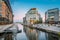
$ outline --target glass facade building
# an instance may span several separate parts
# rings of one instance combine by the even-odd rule
[[[59,18],[59,9],[57,8],[52,9],[48,10],[45,14],[45,22],[51,22],[52,21],[53,22],[54,20],[54,23],[58,23],[60,21]]]

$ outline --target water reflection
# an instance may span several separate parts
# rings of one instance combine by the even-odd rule
[[[50,34],[48,34],[48,40],[60,40],[60,37],[56,35]]]
[[[39,40],[48,40],[48,34],[44,32],[40,31],[39,38]]]
[[[24,32],[25,32],[27,37],[28,37],[29,40],[38,40],[39,35],[39,31],[34,29],[29,28],[24,26]]]
[[[22,32],[17,34],[16,38],[18,39],[16,40],[28,40],[28,39],[23,29],[23,26],[21,24],[17,24],[19,28],[19,30],[22,30]]]
[[[32,29],[24,26],[24,31],[29,40],[60,40],[60,38],[57,36],[53,34],[52,34],[48,33],[50,34],[40,31],[36,30],[37,29]]]
[[[22,30],[22,32],[17,34],[16,39],[14,37],[14,40],[60,40],[60,37],[59,37],[55,35],[46,33],[38,30],[29,28],[21,25],[19,24],[17,24],[20,30]],[[0,37],[0,40],[4,40],[5,37],[3,36],[4,37]]]

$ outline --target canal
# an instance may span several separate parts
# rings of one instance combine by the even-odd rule
[[[20,31],[21,29],[22,31],[22,32],[17,34],[11,38],[14,38],[11,40],[60,40],[60,37],[53,34],[49,34],[35,29],[32,29],[28,27],[24,26],[20,24],[17,24],[17,25]],[[0,40],[4,40],[5,37],[3,36],[4,37],[0,37]],[[7,33],[7,35],[8,35],[8,34]]]
[[[20,30],[22,30],[22,32],[17,34],[16,39],[19,40],[60,40],[60,38],[52,34],[49,34],[38,30],[29,28],[21,25],[19,24],[17,24]]]

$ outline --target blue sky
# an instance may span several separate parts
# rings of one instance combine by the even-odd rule
[[[37,8],[37,9],[39,13],[40,15],[41,13],[41,17],[43,18],[44,21],[45,12],[49,9],[55,8],[59,8],[60,10],[60,0],[10,0],[13,12],[14,16],[14,22],[23,21],[23,18],[29,9],[33,8]]]

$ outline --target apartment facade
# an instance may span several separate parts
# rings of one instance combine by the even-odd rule
[[[0,23],[13,23],[13,15],[12,12],[13,14],[12,9],[10,4],[10,0],[0,0]]]
[[[23,17],[23,23],[26,24],[26,17]]]
[[[40,21],[40,19],[41,17],[36,8],[32,8],[26,13],[25,17],[26,21],[26,24],[33,24],[38,21]]]
[[[45,22],[48,23],[59,23],[60,21],[60,13],[59,8],[53,8],[55,9],[51,9],[45,12]]]

